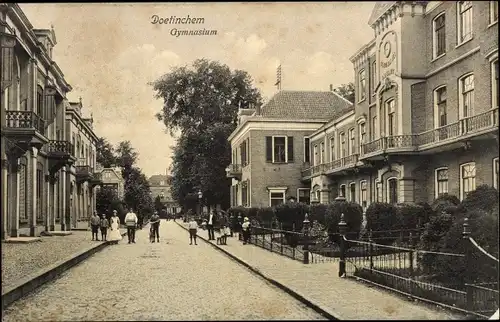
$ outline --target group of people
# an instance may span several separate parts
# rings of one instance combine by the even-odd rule
[[[120,220],[115,209],[114,209],[109,221],[103,213],[101,217],[95,211],[90,219],[90,223],[92,234],[92,241],[99,241],[99,229],[101,233],[101,241],[110,241],[116,244],[123,239],[119,229],[120,227]],[[134,212],[132,208],[130,208],[124,219],[127,230],[128,244],[135,243],[136,235],[136,228],[142,229],[142,223]],[[151,227],[150,236],[153,235],[152,242],[156,239],[159,243],[159,230],[160,218],[156,211],[150,219]],[[108,230],[110,231],[108,237]]]

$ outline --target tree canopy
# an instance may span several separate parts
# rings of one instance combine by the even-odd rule
[[[225,169],[231,160],[231,148],[227,139],[231,132],[236,128],[238,109],[262,105],[262,98],[260,92],[253,85],[252,79],[247,72],[239,70],[232,71],[229,67],[218,62],[200,59],[193,62],[192,68],[184,67],[176,68],[151,84],[156,93],[156,97],[163,100],[163,108],[157,115],[158,120],[162,122],[170,133],[181,132],[176,145],[173,149],[172,164],[172,197],[185,207],[191,207],[197,200],[195,195],[198,189],[202,189],[204,202],[209,206],[218,204],[227,205],[229,200],[229,192],[230,180],[226,178]]]
[[[116,165],[117,162],[114,149],[111,143],[110,143],[104,138],[99,138],[96,145],[96,150],[97,152],[96,157],[96,161],[101,165],[106,168],[112,167]]]
[[[354,103],[355,99],[355,88],[353,83],[351,82],[347,84],[342,84],[342,85],[334,89],[334,93],[335,92],[346,99],[352,103]]]

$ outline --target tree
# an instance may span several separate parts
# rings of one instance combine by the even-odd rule
[[[116,159],[115,152],[113,146],[104,138],[98,138],[98,140],[96,146],[96,152],[97,150],[96,159],[97,163],[98,163],[104,167],[107,168],[111,167],[116,165],[117,160]]]
[[[125,179],[125,194],[124,199],[127,206],[133,208],[137,213],[142,214],[150,214],[154,211],[154,206],[153,201],[151,197],[149,183],[146,177],[139,168],[131,167],[128,175]]]
[[[247,72],[239,70],[231,71],[229,67],[218,62],[199,59],[193,63],[192,68],[184,67],[176,68],[151,84],[156,92],[156,98],[163,99],[164,105],[161,112],[157,114],[158,120],[162,121],[171,134],[180,130],[181,135],[173,152],[172,172],[173,176],[172,185],[172,197],[185,207],[191,208],[196,205],[197,199],[192,197],[198,189],[202,190],[204,203],[209,206],[217,204],[229,204],[229,198],[228,193],[230,180],[226,178],[225,167],[230,163],[231,151],[227,138],[237,125],[237,116],[238,108],[247,108],[252,105],[257,107],[263,103],[260,93],[252,84],[252,80]]]
[[[125,213],[123,202],[118,198],[114,189],[110,187],[102,187],[97,191],[96,198],[96,209],[99,214],[105,214],[109,218],[114,210],[118,211],[118,215],[122,220]]]
[[[122,167],[122,177],[126,180],[129,175],[132,168],[135,164],[138,158],[138,154],[137,154],[129,141],[123,141],[118,144],[116,150],[116,157],[118,165]]]
[[[342,85],[334,89],[334,93],[335,92],[346,99],[352,103],[355,101],[355,88],[353,83],[351,82],[347,84],[342,84]]]

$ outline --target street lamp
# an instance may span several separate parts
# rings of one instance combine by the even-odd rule
[[[304,235],[304,243],[303,250],[304,258],[303,262],[304,264],[308,264],[309,262],[309,232],[310,222],[308,218],[308,214],[306,213],[304,217],[303,223]]]
[[[202,191],[200,190],[202,189],[200,189],[197,194],[198,196],[198,206],[199,212],[198,210],[198,215],[201,216],[201,203],[203,195]]]

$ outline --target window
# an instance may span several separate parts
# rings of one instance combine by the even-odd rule
[[[39,162],[37,164],[36,176],[37,174],[36,183],[36,199],[37,197],[36,206],[36,221],[39,222],[43,221],[44,217],[43,210],[42,212],[43,206],[43,187],[44,183],[43,166],[44,165]]]
[[[445,85],[435,90],[434,98],[435,96],[434,116],[434,122],[435,128],[441,127],[447,125],[447,89]]]
[[[47,120],[48,115],[47,114],[44,108],[43,99],[43,91],[39,86],[37,89],[37,98],[36,96],[37,104],[37,114],[43,118],[43,119]]]
[[[439,168],[435,170],[435,196],[436,198],[444,194],[448,194],[448,168]]]
[[[359,72],[359,84],[358,88],[359,92],[359,96],[358,101],[361,101],[365,99],[366,95],[366,78],[365,71],[364,69]]]
[[[495,158],[494,160],[493,158],[493,186],[497,189],[499,189],[500,185],[499,182],[499,158]]]
[[[325,151],[324,142],[321,142],[320,145],[320,164],[323,164],[324,162],[324,157]]]
[[[462,200],[466,198],[469,192],[474,191],[476,187],[475,186],[475,179],[476,171],[475,164],[476,163],[472,162],[471,163],[467,163],[460,166],[460,199]]]
[[[270,207],[285,203],[285,193],[286,189],[284,188],[270,188],[269,191],[269,203]]]
[[[458,1],[457,5],[458,7],[458,45],[472,38],[472,1]]]
[[[248,166],[248,154],[247,150],[248,146],[248,140],[245,140],[244,142],[240,144],[240,151],[241,163],[242,167],[245,167],[247,164]]]
[[[372,117],[372,124],[371,128],[372,132],[372,138],[374,141],[377,137],[377,116],[375,115],[373,116]]]
[[[346,186],[347,185],[343,184],[341,186],[340,184],[339,195],[340,196],[345,198],[346,196]]]
[[[387,181],[387,197],[388,203],[393,204],[397,204],[398,200],[397,189],[397,178],[389,178]]]
[[[491,1],[489,2],[490,20],[490,24],[492,24],[498,21],[498,1]]]
[[[310,204],[310,189],[306,188],[298,188],[297,191],[297,201],[300,203]]]
[[[394,136],[396,132],[395,125],[395,101],[396,100],[392,99],[386,102],[387,120],[387,136]]]
[[[335,146],[334,137],[331,137],[330,140],[330,162],[333,162],[335,159]]]
[[[356,202],[356,187],[354,182],[352,183],[350,183],[350,201],[352,202]]]
[[[242,206],[249,206],[248,198],[249,192],[249,187],[248,179],[247,181],[243,181],[241,186],[242,200]]]
[[[435,18],[433,22],[433,58],[437,58],[446,53],[446,42],[445,19],[445,15],[446,14],[442,13]]]
[[[362,180],[361,182],[360,180],[360,203],[364,212],[366,211],[367,207],[367,182],[366,180]]]
[[[380,202],[382,201],[381,194],[381,182],[378,180],[376,180],[375,183],[375,198],[376,202]]]
[[[310,139],[308,138],[304,138],[304,162],[306,162],[310,163]]]
[[[374,61],[372,62],[371,73],[371,81],[372,95],[375,95],[376,79],[376,61]]]
[[[279,136],[267,136],[266,139],[266,162],[279,163],[289,163],[293,162],[294,158],[293,147],[293,137]]]
[[[359,144],[359,153],[362,154],[362,145],[366,143],[365,141],[366,139],[366,129],[365,122],[363,122],[359,124],[359,131],[360,135]]]
[[[461,93],[460,98],[460,102],[459,102],[461,106],[459,112],[461,118],[466,118],[472,116],[474,111],[474,75],[470,74],[460,79],[460,85],[459,83]]]
[[[491,67],[491,75],[492,79],[491,90],[492,104],[492,108],[498,108],[499,96],[499,78],[498,80],[499,75],[498,62],[498,58],[497,58],[492,62]]]
[[[355,135],[354,128],[350,128],[348,133],[349,137],[348,154],[350,155],[354,154],[355,148]]]
[[[314,145],[314,158],[313,162],[315,162],[312,164],[317,165],[318,165],[319,158],[318,153],[318,145]]]
[[[341,146],[340,147],[340,158],[342,158],[346,156],[345,143],[346,145],[345,138],[345,134],[343,131],[339,136]]]

